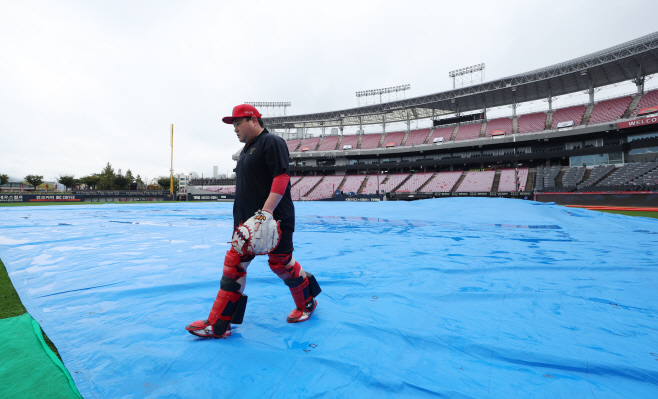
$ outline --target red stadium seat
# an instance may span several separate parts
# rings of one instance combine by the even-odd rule
[[[336,150],[336,149],[340,136],[328,136],[323,138],[323,140],[318,149],[318,151],[331,151]]]
[[[628,108],[632,100],[632,96],[627,96],[625,97],[617,98],[600,102],[594,106],[588,124],[604,123],[605,122],[615,121],[621,118]]]
[[[450,141],[453,133],[454,131],[454,126],[450,126],[452,127],[436,128],[434,131],[428,142],[429,143],[433,143],[435,138],[443,138],[443,141],[446,142]]]
[[[658,106],[658,90],[653,90],[644,95],[630,117],[635,118],[638,114],[641,109],[649,107]]]
[[[558,123],[572,121],[575,127],[580,125],[586,109],[585,105],[579,105],[570,107],[564,108],[556,110],[553,116],[551,128],[556,129]]]
[[[503,117],[505,118],[500,118],[491,120],[487,122],[485,133],[485,137],[492,137],[492,133],[496,131],[500,131],[501,130],[505,132],[504,135],[511,135],[513,126],[512,125],[512,119],[508,117]]]
[[[357,193],[366,177],[366,175],[349,175],[346,180],[341,190],[342,192],[347,193],[354,192],[352,193]]]
[[[422,192],[450,192],[461,176],[463,172],[459,171],[454,171],[452,172],[442,172],[438,173],[435,177],[431,179],[423,189]]]
[[[495,175],[495,171],[491,170],[492,171],[476,171],[468,172],[466,176],[460,185],[456,190],[456,192],[490,192],[492,188],[493,182]]]
[[[395,191],[400,193],[407,192],[415,192],[435,174],[431,172],[423,172],[421,173],[417,173],[412,176],[399,188]]]
[[[345,146],[350,146],[351,144],[352,148],[350,149],[357,149],[357,145],[359,136],[355,135],[345,135],[347,136],[343,136],[342,142],[340,144],[338,150],[343,150]]]
[[[522,115],[517,119],[518,125],[518,133],[521,134],[527,133],[538,132],[543,131],[545,128],[547,116],[546,112],[539,112],[535,113]]]
[[[482,127],[482,123],[477,123],[473,124],[464,124],[460,125],[456,135],[455,140],[456,141],[475,139],[479,137]]]
[[[333,176],[326,176],[311,192],[307,193],[304,199],[307,200],[315,200],[327,198],[332,197],[334,193],[338,188],[342,182],[345,177],[344,175],[337,175]]]
[[[381,141],[381,134],[364,134],[362,140],[361,147],[359,148],[364,149],[374,149],[379,147],[380,139]]]
[[[405,143],[405,146],[419,145],[424,143],[427,138],[428,134],[429,136],[430,129],[422,129],[420,130],[415,130],[410,132]]]

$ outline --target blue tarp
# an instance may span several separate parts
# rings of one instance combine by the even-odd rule
[[[206,340],[193,337],[183,329],[189,322],[206,317],[219,287],[222,260],[232,228],[231,203],[187,203],[4,208],[0,210],[0,255],[25,306],[55,344],[84,398],[199,397],[286,398],[296,397],[361,398],[407,397],[496,398],[525,397],[541,398],[572,397],[621,398],[658,396],[658,220],[622,216],[511,199],[452,198],[411,202],[352,203],[309,202],[297,203],[296,259],[317,278],[323,290],[311,320],[293,325],[284,320],[294,305],[286,286],[270,271],[263,256],[250,265],[246,293],[250,297],[244,321],[227,340]]]

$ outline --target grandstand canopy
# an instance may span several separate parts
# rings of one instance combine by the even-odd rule
[[[457,112],[466,112],[530,101],[586,90],[591,87],[599,87],[635,79],[658,72],[658,31],[650,34],[595,53],[532,71],[492,81],[433,94],[385,103],[328,112],[264,118],[265,124],[270,128],[311,128],[352,126],[398,122],[436,117]]]

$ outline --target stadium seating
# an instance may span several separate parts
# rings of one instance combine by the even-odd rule
[[[385,149],[387,147],[389,143],[393,143],[393,147],[399,147],[405,135],[405,132],[393,132],[389,133],[386,133],[384,140],[381,146]]]
[[[351,193],[349,192],[357,193],[366,177],[366,175],[349,175],[346,180],[341,190],[344,193]]]
[[[535,113],[522,115],[517,119],[518,125],[518,133],[520,134],[543,131],[545,127],[547,116],[548,115],[544,112]]]
[[[452,172],[442,172],[438,173],[435,177],[431,179],[423,189],[423,192],[450,192],[461,176],[462,176],[463,172],[459,171]]]
[[[492,171],[474,171],[468,172],[466,176],[462,182],[456,190],[456,192],[490,192],[492,187],[495,175],[495,171],[491,170]]]
[[[502,169],[501,171],[498,189],[499,192],[510,192],[517,191],[517,178],[518,180],[518,191],[524,191],[526,184],[527,180],[528,168],[522,168],[516,169],[510,168],[512,169]]]
[[[380,175],[369,175],[368,180],[361,194],[374,194],[378,193],[378,188],[381,193],[382,185],[383,180],[388,176],[380,173]],[[377,183],[379,179],[379,184]]]
[[[354,135],[344,135],[341,143],[338,149],[341,150],[347,145],[351,145],[353,149],[357,149],[357,145],[359,137],[360,136]]]
[[[502,169],[500,175],[498,190],[500,192],[505,192],[516,191],[516,169]]]
[[[415,130],[410,132],[405,143],[405,146],[409,146],[423,144],[427,138],[428,134],[429,136],[430,129],[422,129],[420,130]]]
[[[331,151],[336,150],[337,144],[339,140],[340,136],[325,136],[318,150],[319,151]]]
[[[424,172],[422,173],[417,173],[412,176],[399,188],[395,191],[400,193],[407,192],[415,192],[435,174],[431,172]]]
[[[586,171],[586,167],[582,166],[576,167],[571,167],[567,169],[565,173],[562,177],[562,187],[574,187],[578,185],[582,180]]]
[[[311,137],[313,138],[308,138],[303,140],[300,145],[298,151],[298,152],[302,152],[304,148],[308,148],[307,152],[308,151],[314,151],[318,144],[320,140],[320,137]]]
[[[298,181],[302,179],[302,176],[291,176],[290,178],[290,182],[291,186],[294,186]]]
[[[638,105],[633,112],[631,116],[632,118],[636,117],[638,113],[641,109],[654,106],[658,106],[658,89],[649,92],[644,95],[640,101]]]
[[[289,152],[295,152],[296,148],[298,147],[301,141],[301,139],[296,139],[294,140],[289,140],[286,142]]]
[[[380,139],[381,141],[381,134],[364,134],[362,140],[360,149],[374,149],[379,147]]]
[[[584,187],[593,186],[608,174],[614,170],[614,165],[597,165],[592,168],[589,178],[583,182],[577,185],[579,190]]]
[[[526,190],[527,182],[528,178],[529,168],[518,168],[517,172],[517,176],[519,184],[519,191],[524,191]]]
[[[437,128],[436,128],[432,134],[432,135],[429,140],[428,143],[433,143],[434,139],[437,138],[443,138],[445,142],[450,141],[453,133],[454,131],[454,126],[449,126],[451,127]]]
[[[555,180],[561,170],[561,166],[555,165],[556,166],[544,167],[543,176],[543,188],[555,187],[556,185]]]
[[[516,191],[516,169],[501,169],[500,174],[500,181],[498,184],[498,191]]]
[[[236,186],[203,186],[203,190],[207,191],[216,192],[222,194],[235,194],[236,188]],[[196,188],[200,188],[202,187],[198,187]]]
[[[513,119],[506,117],[504,118],[500,118],[491,120],[487,122],[485,133],[485,137],[491,137],[493,132],[499,130],[504,130],[506,135],[510,135],[513,133],[512,129],[512,125]]]
[[[334,193],[338,188],[342,182],[345,177],[344,175],[338,175],[336,176],[327,176],[310,192],[303,198],[306,200],[315,200],[327,198],[332,197]]]
[[[586,109],[585,105],[579,105],[570,107],[557,109],[553,115],[551,129],[556,129],[558,123],[562,122],[573,121],[574,127],[580,125],[584,114]]]
[[[602,186],[615,185],[622,185],[627,184],[647,174],[656,168],[656,162],[649,163],[636,163],[624,165],[616,170],[596,185]]]
[[[385,192],[391,192],[406,179],[409,175],[409,173],[402,173],[398,174],[390,174],[388,180],[384,183],[380,185],[380,191],[382,190]]]
[[[635,179],[630,183],[640,185],[658,185],[658,163],[653,162],[648,164],[653,167],[645,174],[640,176]]]
[[[236,183],[235,178],[191,178],[187,183],[188,186],[234,186]]]
[[[617,98],[599,102],[599,103],[595,105],[592,112],[588,123],[593,124],[614,121],[621,118],[628,108],[632,100],[632,96],[627,96],[625,97]]]
[[[323,176],[304,176],[295,186],[291,191],[293,201],[294,200],[300,200],[321,180]]]
[[[482,123],[475,123],[473,124],[462,124],[460,125],[455,138],[455,141],[467,140],[472,139],[478,138],[480,134],[482,126]]]

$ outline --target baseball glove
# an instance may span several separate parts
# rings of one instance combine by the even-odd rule
[[[234,231],[231,243],[232,247],[242,256],[249,255],[261,255],[268,254],[278,246],[281,236],[280,222],[274,220],[273,215],[267,211],[258,210],[254,215],[245,222],[239,225]],[[257,232],[255,228],[256,224],[260,224]]]

